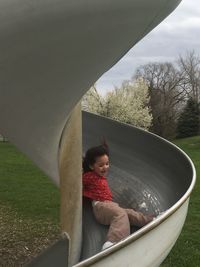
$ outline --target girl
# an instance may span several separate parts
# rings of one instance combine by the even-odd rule
[[[122,208],[116,203],[112,201],[112,194],[105,176],[107,175],[109,168],[109,154],[107,146],[100,145],[100,146],[90,148],[86,153],[85,157],[83,160],[83,196],[90,199],[92,203],[93,211],[95,217],[98,222],[105,225],[110,225],[107,236],[107,239],[102,248],[103,250],[113,245],[117,242],[125,238],[130,235],[130,225],[141,227],[153,220],[153,216],[144,216],[141,212],[137,212],[132,209],[126,209]]]

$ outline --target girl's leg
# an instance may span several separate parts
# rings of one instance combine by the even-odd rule
[[[130,225],[128,216],[126,211],[122,208],[116,203],[110,201],[106,201],[104,202],[98,202],[93,208],[94,213],[95,217],[99,223],[106,225],[110,225],[109,230],[107,236],[107,240],[112,241],[110,242],[115,243],[130,235]]]
[[[153,220],[153,216],[141,214],[143,213],[135,211],[132,209],[125,209],[125,210],[127,213],[130,223],[130,225],[135,226],[141,227],[145,226],[145,225]]]

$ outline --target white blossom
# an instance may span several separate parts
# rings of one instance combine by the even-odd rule
[[[151,126],[152,116],[149,109],[148,105],[149,101],[148,88],[142,79],[139,79],[135,81],[127,81],[123,82],[120,88],[116,88],[110,92],[104,97],[99,94],[94,85],[88,92],[84,97],[82,105],[84,110],[109,117],[113,119],[139,127],[147,130]]]

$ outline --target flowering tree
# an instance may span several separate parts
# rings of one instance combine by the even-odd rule
[[[117,88],[110,92],[104,97],[99,94],[94,85],[83,98],[83,109],[94,113],[109,117],[113,119],[139,127],[147,130],[150,127],[152,119],[148,105],[149,99],[148,92],[148,88],[142,79],[139,79],[135,81],[126,81],[122,83],[121,87]]]
[[[98,92],[95,85],[90,88],[90,89],[84,96],[82,100],[82,108],[83,110],[97,114],[104,115],[103,113],[105,109],[105,101],[104,99]]]

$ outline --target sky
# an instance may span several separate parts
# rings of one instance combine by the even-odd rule
[[[183,0],[174,12],[170,15],[136,45],[115,65],[98,80],[96,84],[99,93],[103,95],[107,92],[111,90],[116,86],[120,86],[123,80],[130,80],[138,66],[153,62],[174,62],[180,55],[184,56],[188,52],[193,50],[200,55],[200,0]]]

